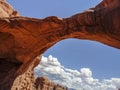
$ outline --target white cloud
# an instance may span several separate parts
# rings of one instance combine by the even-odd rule
[[[80,71],[76,70],[74,70],[66,68],[60,64],[60,63],[57,58],[56,58],[51,55],[49,57],[45,57],[43,56],[41,61],[39,65],[34,69],[36,77],[37,76],[45,76],[57,83],[61,84],[70,88],[74,88],[76,90],[84,90],[82,89],[89,90],[118,90],[119,87],[120,89],[120,78],[112,78],[109,80],[106,79],[102,80],[96,79],[92,77],[92,71],[88,68],[81,68]]]

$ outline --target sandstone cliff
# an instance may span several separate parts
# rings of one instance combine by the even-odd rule
[[[60,19],[54,16],[45,18],[46,19],[38,19],[26,17],[19,16],[18,12],[13,9],[5,0],[0,0],[0,90],[21,90],[25,89],[26,90],[30,89],[33,90],[34,86],[33,84],[34,80],[33,69],[39,62],[40,61],[36,58],[39,54],[40,55],[46,51],[49,48],[61,40],[68,38],[74,38],[92,40],[100,42],[116,48],[120,48],[120,0],[104,0],[94,8],[89,9],[85,12],[74,15],[68,18],[66,18]]]
[[[64,87],[58,84],[56,84],[52,82],[47,78],[43,77],[39,77],[36,79],[35,86],[36,90],[68,90],[67,87]]]

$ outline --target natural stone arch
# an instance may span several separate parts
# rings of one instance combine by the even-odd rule
[[[95,7],[90,9],[85,12],[74,15],[68,18],[66,18],[60,19],[54,16],[43,19],[38,19],[18,16],[18,14],[13,14],[15,13],[13,12],[18,13],[12,9],[10,9],[13,13],[8,14],[9,17],[5,17],[1,16],[0,21],[0,26],[1,24],[0,31],[0,48],[1,68],[5,68],[5,65],[9,66],[10,64],[10,67],[6,69],[1,77],[1,79],[0,86],[1,90],[5,90],[9,88],[12,88],[13,90],[17,87],[24,88],[22,87],[27,87],[27,84],[26,86],[22,86],[22,82],[26,83],[27,80],[23,81],[21,81],[20,83],[20,78],[23,79],[28,76],[28,78],[33,76],[33,75],[29,73],[32,72],[33,67],[38,63],[38,60],[34,58],[44,52],[53,45],[59,41],[68,38],[74,38],[92,40],[100,42],[117,48],[120,48],[120,16],[120,0],[103,0],[100,4]],[[6,77],[6,73],[16,73],[12,76],[10,75]],[[28,85],[28,88],[32,87],[32,85],[30,86]],[[0,70],[0,73],[2,73],[2,70]],[[27,82],[31,84],[31,81]],[[11,53],[12,50],[12,55]],[[34,82],[33,78],[32,79]],[[13,88],[12,86],[13,83]]]

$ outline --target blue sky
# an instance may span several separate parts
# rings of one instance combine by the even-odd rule
[[[58,58],[60,63],[64,66],[68,68],[80,70],[78,69],[82,68],[89,68],[91,69],[93,73],[93,77],[102,79],[107,78],[120,78],[120,55],[120,50],[115,48],[113,48],[97,42],[89,41],[74,39],[69,39],[59,42],[44,53],[44,56],[54,55],[53,56]],[[57,16],[63,18],[68,17],[77,13],[79,13],[91,7],[93,7],[98,4],[101,0],[60,0],[29,0],[31,1],[25,0],[8,0],[8,1],[15,9],[19,11],[20,15],[25,16],[37,18],[44,18],[48,16]]]

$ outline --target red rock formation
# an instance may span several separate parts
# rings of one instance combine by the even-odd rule
[[[31,73],[35,62],[35,65],[39,62],[35,57],[42,54],[44,52],[53,45],[61,40],[68,38],[74,38],[92,40],[96,41],[118,48],[120,48],[120,16],[120,0],[104,0],[94,8],[89,9],[85,12],[77,14],[68,18],[66,18],[60,19],[54,16],[43,19],[39,19],[24,17],[18,16],[19,14],[15,11],[13,9],[9,4],[4,1],[6,0],[1,0],[0,3],[0,33],[0,85],[0,90],[7,90],[11,89],[15,90],[15,88],[19,88],[22,90],[23,87],[27,87],[32,88],[32,86],[33,85],[29,84],[33,82],[33,75],[28,73]],[[32,80],[28,81],[29,80],[22,81],[22,79],[26,79],[26,77],[30,78],[30,76]],[[24,85],[21,83],[25,82],[25,84]]]
[[[52,82],[47,78],[43,77],[38,77],[36,80],[35,84],[35,88],[38,90],[68,90],[67,87],[64,87],[58,84],[56,84]]]
[[[34,90],[34,83],[35,81],[33,69],[35,65],[36,66],[39,62],[39,59],[36,58],[26,71],[23,73],[19,73],[18,70],[20,68],[21,64],[19,63],[14,63],[6,60],[0,59],[0,90]]]

